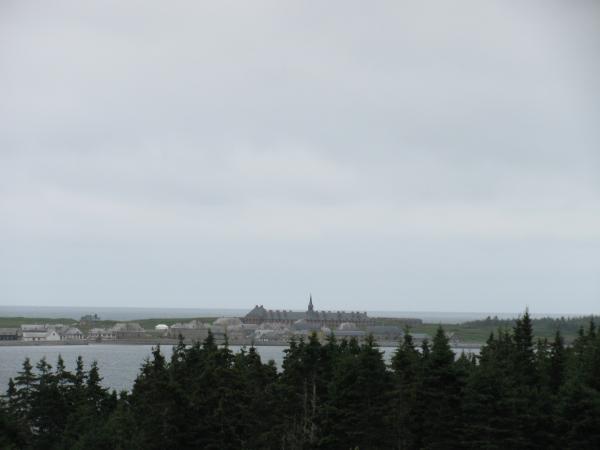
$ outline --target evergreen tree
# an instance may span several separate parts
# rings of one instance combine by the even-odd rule
[[[559,444],[556,448],[583,449],[593,449],[600,448],[600,392],[587,386],[580,378],[574,377],[567,382],[560,392],[558,427]]]
[[[545,337],[544,339],[538,338],[536,343],[535,350],[535,362],[536,370],[540,387],[548,388],[550,381],[549,382],[550,363],[550,345]]]
[[[17,417],[22,420],[28,419],[35,390],[37,388],[38,378],[33,372],[33,366],[32,366],[29,358],[25,358],[22,367],[22,369],[15,378],[15,385],[16,389],[13,402],[14,406],[14,410]]]
[[[243,349],[235,357],[233,370],[241,383],[237,392],[238,398],[234,401],[243,406],[240,410],[239,422],[240,448],[252,449],[257,448],[279,448],[279,436],[272,432],[278,420],[274,387],[277,379],[277,369],[272,361],[267,364],[263,364],[255,347],[251,346],[247,353]]]
[[[513,329],[513,335],[514,349],[512,352],[514,368],[514,375],[520,378],[519,382],[528,386],[534,386],[538,380],[535,365],[535,355],[533,341],[533,331],[531,319],[527,308],[522,318],[517,319],[516,323]]]
[[[386,419],[389,415],[389,401],[392,384],[390,375],[386,368],[381,352],[377,347],[373,338],[369,336],[356,355],[353,350],[354,345],[351,340],[347,351],[340,356],[333,379],[330,385],[328,407],[330,411],[330,421],[321,438],[320,446],[324,448],[361,448],[384,449],[394,445],[394,436]]]
[[[513,397],[515,390],[515,382],[512,376],[512,371],[509,363],[513,349],[512,335],[506,330],[499,329],[497,339],[492,332],[485,345],[481,348],[478,367],[470,373],[465,388],[463,402],[464,432],[462,436],[462,446],[477,449],[481,448],[494,449],[519,448],[520,440],[514,433],[515,425],[513,414]]]
[[[564,345],[564,340],[561,335],[559,330],[557,330],[553,341],[550,348],[550,357],[549,355],[550,363],[548,368],[549,372],[548,375],[549,389],[553,394],[557,394],[560,389],[563,385],[565,381],[567,360]]]
[[[141,372],[135,382],[130,400],[132,413],[135,423],[135,438],[132,443],[133,448],[157,449],[167,447],[177,448],[183,443],[177,440],[185,433],[179,427],[180,423],[172,419],[177,418],[177,410],[185,407],[185,403],[178,404],[178,397],[172,388],[166,361],[158,346],[152,350],[152,359],[148,359],[142,367]]]
[[[282,399],[279,406],[278,412],[282,419],[278,428],[281,438],[281,447],[288,449],[304,449],[306,437],[306,421],[308,406],[307,393],[307,385],[304,362],[305,344],[302,338],[298,341],[292,338],[288,349],[284,350],[285,354],[282,365],[283,371],[276,388],[278,397]]]
[[[140,370],[131,393],[110,393],[103,386],[97,362],[86,372],[81,356],[71,374],[60,356],[54,369],[43,358],[34,370],[28,358],[0,401],[0,449],[152,449],[175,448],[237,449],[455,449],[600,448],[600,335],[593,321],[581,330],[572,347],[566,348],[558,330],[551,344],[540,338],[535,345],[528,311],[511,328],[502,328],[491,335],[477,357],[462,354],[456,359],[443,329],[439,326],[431,345],[425,340],[419,353],[407,331],[387,367],[372,335],[361,344],[355,339],[337,341],[332,334],[322,344],[315,334],[289,344],[280,373],[272,362],[264,364],[254,346],[234,354],[227,345],[219,346],[210,332],[204,342],[186,346],[181,339],[168,362],[157,346]]]
[[[437,331],[432,343],[431,351],[425,361],[422,390],[419,394],[423,412],[422,416],[423,424],[423,447],[430,449],[440,449],[457,448],[459,444],[461,417],[461,392],[462,388],[454,362],[454,353],[450,347],[448,339],[441,325]]]
[[[16,405],[17,397],[17,389],[15,384],[12,378],[9,378],[8,387],[6,395],[7,402],[5,406],[9,413],[14,415],[17,410],[17,403]]]
[[[10,377],[7,391],[4,399],[0,398],[0,448],[10,450],[15,449],[24,448],[27,442],[28,433],[23,427],[23,423],[19,421],[16,413],[15,402],[17,392],[15,384]]]
[[[100,374],[97,362],[93,361],[88,372],[83,371],[83,360],[78,358],[76,365],[76,373],[70,377],[72,381],[71,392],[73,403],[72,413],[67,418],[65,429],[63,434],[60,448],[82,448],[94,441],[94,448],[110,448],[112,441],[107,442],[98,438],[111,414],[116,407],[117,400],[115,396],[108,393],[108,389],[102,387]]]
[[[423,366],[421,355],[415,347],[412,336],[407,328],[401,342],[392,358],[391,365],[393,372],[394,389],[392,397],[392,418],[393,426],[396,431],[395,441],[398,448],[403,449],[417,448],[422,445],[420,439],[423,433],[422,426],[422,418],[417,403],[418,394],[422,385]]]
[[[0,401],[0,448],[8,450],[16,450],[25,446],[25,440],[17,422],[15,421],[14,417],[10,415],[8,408],[3,401]]]

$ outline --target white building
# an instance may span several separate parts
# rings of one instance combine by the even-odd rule
[[[27,342],[48,341],[61,341],[61,336],[54,330],[47,330],[43,331],[22,331],[22,340]]]
[[[60,336],[62,340],[82,340],[85,338],[84,337],[83,333],[79,329],[75,327],[72,327],[65,330],[60,333]]]

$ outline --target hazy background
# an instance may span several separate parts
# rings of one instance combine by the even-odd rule
[[[310,290],[317,308],[330,309],[513,312],[528,306],[533,312],[599,313],[600,297],[600,3],[596,1],[330,2],[27,1],[5,0],[0,3],[0,305],[46,305],[247,308],[258,302],[274,308],[304,308]]]

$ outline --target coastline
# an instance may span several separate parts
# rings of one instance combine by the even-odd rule
[[[153,345],[170,346],[175,345],[179,342],[177,339],[165,338],[160,339],[152,338],[146,339],[126,339],[98,341],[38,341],[34,342],[14,341],[0,341],[0,347],[25,347],[70,346],[105,345]],[[229,346],[249,346],[253,345],[256,347],[285,347],[289,346],[289,341],[283,341],[255,342],[247,341],[230,341]],[[451,344],[451,348],[457,350],[476,350],[482,347],[485,343],[461,343],[459,344]],[[377,346],[386,348],[399,346],[397,341],[380,341]],[[186,345],[191,344],[186,341]]]

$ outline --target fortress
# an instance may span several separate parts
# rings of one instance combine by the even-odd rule
[[[369,318],[366,312],[324,311],[318,311],[313,308],[312,294],[309,298],[309,303],[306,311],[302,312],[287,310],[266,310],[263,305],[257,305],[247,314],[242,318],[242,322],[248,324],[277,323],[292,325],[299,322],[314,325],[326,326],[332,328],[336,328],[341,324],[347,322],[355,323],[357,325],[374,325],[373,319]]]

